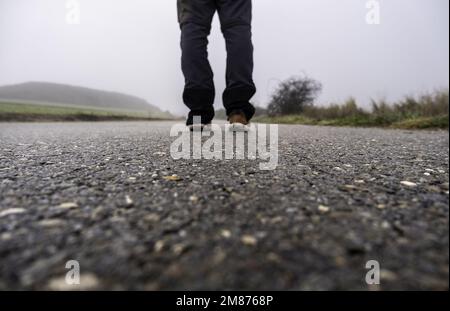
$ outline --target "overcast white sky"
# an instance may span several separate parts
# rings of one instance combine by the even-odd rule
[[[304,72],[323,83],[324,90],[319,102],[341,101],[352,95],[363,105],[367,105],[371,97],[395,100],[402,96],[449,86],[449,0],[381,0],[381,25],[366,24],[366,0],[253,0],[254,9],[255,81],[259,90],[253,100],[261,105],[267,104],[271,92],[279,81]],[[0,85],[19,83],[29,81],[46,81],[85,86],[137,95],[166,110],[180,114],[186,111],[181,101],[183,79],[180,69],[179,31],[176,13],[176,0],[78,0],[81,7],[80,25],[71,25],[66,22],[66,0],[0,0]],[[221,108],[220,95],[224,87],[225,58],[224,45],[216,17],[210,41],[210,59],[214,70],[218,94],[216,106]]]

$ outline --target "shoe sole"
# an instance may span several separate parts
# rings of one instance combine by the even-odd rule
[[[239,123],[235,123],[230,125],[229,130],[233,132],[248,132],[250,131],[250,127],[247,125],[246,125]]]
[[[190,125],[186,127],[192,132],[199,132],[208,131],[210,129],[210,125],[209,124],[203,125],[205,124],[196,124],[194,125]]]
[[[248,132],[250,131],[250,127],[247,125],[246,125],[239,123],[233,123],[235,124],[230,124],[229,129],[229,131],[234,132]],[[201,132],[210,130],[210,125],[190,125],[186,127],[192,132]]]

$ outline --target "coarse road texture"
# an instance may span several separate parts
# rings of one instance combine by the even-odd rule
[[[417,131],[298,126],[279,126],[279,167],[273,171],[259,171],[259,160],[173,160],[170,156],[170,122],[106,122],[97,123],[1,123],[0,131],[0,289],[76,289],[213,290],[217,289],[254,290],[287,289],[292,290],[449,289],[449,196],[448,155],[449,139],[447,131]],[[381,267],[381,286],[369,286],[365,282],[367,260],[377,260]],[[79,262],[81,270],[81,285],[69,285],[65,283],[66,262],[73,259]]]

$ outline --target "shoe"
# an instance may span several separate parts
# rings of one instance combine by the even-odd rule
[[[188,117],[186,121],[186,125],[191,132],[204,131],[208,127],[211,125],[212,118],[215,114],[202,114],[198,112],[191,111],[188,116]]]
[[[229,121],[231,125],[230,127],[230,131],[237,132],[247,132],[250,130],[249,123],[246,116],[243,111],[239,110],[236,110],[231,112],[228,118],[228,122]]]
[[[193,132],[201,132],[206,131],[210,129],[211,124],[192,124],[187,126],[190,131]]]

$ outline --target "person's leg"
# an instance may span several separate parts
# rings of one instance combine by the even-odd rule
[[[257,90],[253,81],[253,51],[251,25],[252,15],[252,0],[216,0],[223,34],[226,42],[227,54],[226,89],[223,95],[223,101],[228,117],[235,111],[243,111],[248,121],[254,116],[255,109],[249,102]]]
[[[208,60],[207,45],[210,32],[212,19],[216,9],[216,5],[214,0],[177,0],[178,15],[181,31],[182,69],[185,79],[185,86],[183,94],[183,100],[190,110],[187,122],[187,125],[192,124],[194,116],[201,116],[201,123],[206,124],[211,122],[214,116],[214,110],[213,106],[215,94],[213,79],[213,73]]]

